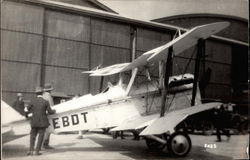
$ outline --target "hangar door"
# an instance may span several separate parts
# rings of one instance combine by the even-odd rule
[[[232,80],[233,98],[233,102],[237,104],[242,107],[239,107],[240,110],[246,110],[247,112],[248,100],[248,48],[246,47],[239,46],[235,46],[234,48],[233,46],[232,61]],[[242,106],[247,106],[245,107]]]

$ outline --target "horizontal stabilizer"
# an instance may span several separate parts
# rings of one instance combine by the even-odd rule
[[[222,103],[217,102],[215,103],[211,103],[201,104],[191,107],[179,110],[176,110],[168,113],[163,117],[161,117],[156,120],[146,128],[140,133],[141,136],[150,135],[157,135],[169,132],[170,134],[174,132],[176,126],[188,117],[188,116],[193,115],[200,112],[214,108],[221,105]]]

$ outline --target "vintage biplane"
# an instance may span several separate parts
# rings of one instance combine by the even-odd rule
[[[47,131],[55,133],[71,131],[88,130],[99,128],[102,129],[110,129],[111,132],[122,131],[131,131],[135,132],[145,140],[148,147],[154,150],[168,151],[177,156],[184,156],[188,154],[192,146],[191,140],[187,133],[179,125],[186,119],[191,116],[210,109],[220,106],[222,104],[217,102],[202,104],[197,84],[199,69],[199,58],[204,50],[203,46],[205,39],[229,26],[229,22],[218,22],[209,24],[198,26],[180,35],[171,41],[161,46],[146,52],[130,63],[122,63],[90,71],[82,72],[90,74],[90,76],[107,76],[119,74],[119,79],[118,83],[114,85],[110,85],[100,93],[95,95],[88,94],[72,100],[53,106],[56,111],[55,115],[49,115],[49,119],[50,125]],[[187,73],[175,76],[171,76],[172,60],[176,55],[197,44],[198,47],[194,75]],[[3,141],[7,135],[22,135],[26,134],[30,131],[28,122],[25,118],[18,116],[13,117],[8,110],[12,110],[3,102],[1,103],[6,107],[2,107],[2,115]],[[156,63],[159,67],[159,78],[155,80],[151,78],[147,68],[152,63]],[[139,70],[145,70],[147,81],[142,83],[136,79]],[[125,83],[123,74],[127,74],[131,78]],[[164,73],[163,64],[166,64]]]

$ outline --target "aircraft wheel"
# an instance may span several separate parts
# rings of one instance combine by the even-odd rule
[[[192,145],[190,137],[186,134],[181,132],[176,132],[171,135],[170,136],[168,141],[167,144],[169,152],[176,156],[183,157],[181,156],[185,156],[190,152]]]
[[[148,147],[151,151],[161,151],[164,146],[163,144],[155,140],[148,138],[146,138],[146,143]]]

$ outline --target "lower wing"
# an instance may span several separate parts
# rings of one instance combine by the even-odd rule
[[[168,132],[171,134],[175,131],[175,127],[187,118],[192,115],[199,113],[203,111],[209,110],[216,107],[220,106],[222,103],[217,102],[215,103],[211,103],[201,104],[191,107],[179,110],[176,110],[168,113],[163,117],[161,117],[156,120],[142,131],[140,134],[141,136],[148,135],[157,135],[162,134]]]
[[[113,131],[119,131],[134,130],[146,128],[140,133],[141,136],[148,135],[157,135],[162,134],[168,132],[171,134],[175,131],[175,127],[183,121],[188,117],[206,110],[209,110],[216,107],[220,106],[222,104],[215,102],[217,103],[213,103],[201,104],[191,107],[183,109],[172,111],[168,113],[163,117],[158,117],[160,116],[159,114],[155,114],[146,116],[138,116],[131,119],[126,120],[118,126],[110,130]]]
[[[154,115],[144,116],[137,116],[128,120],[126,120],[120,125],[110,130],[113,131],[117,131],[134,130],[144,128],[146,126],[147,126],[156,120],[159,116],[159,114],[152,114]]]

